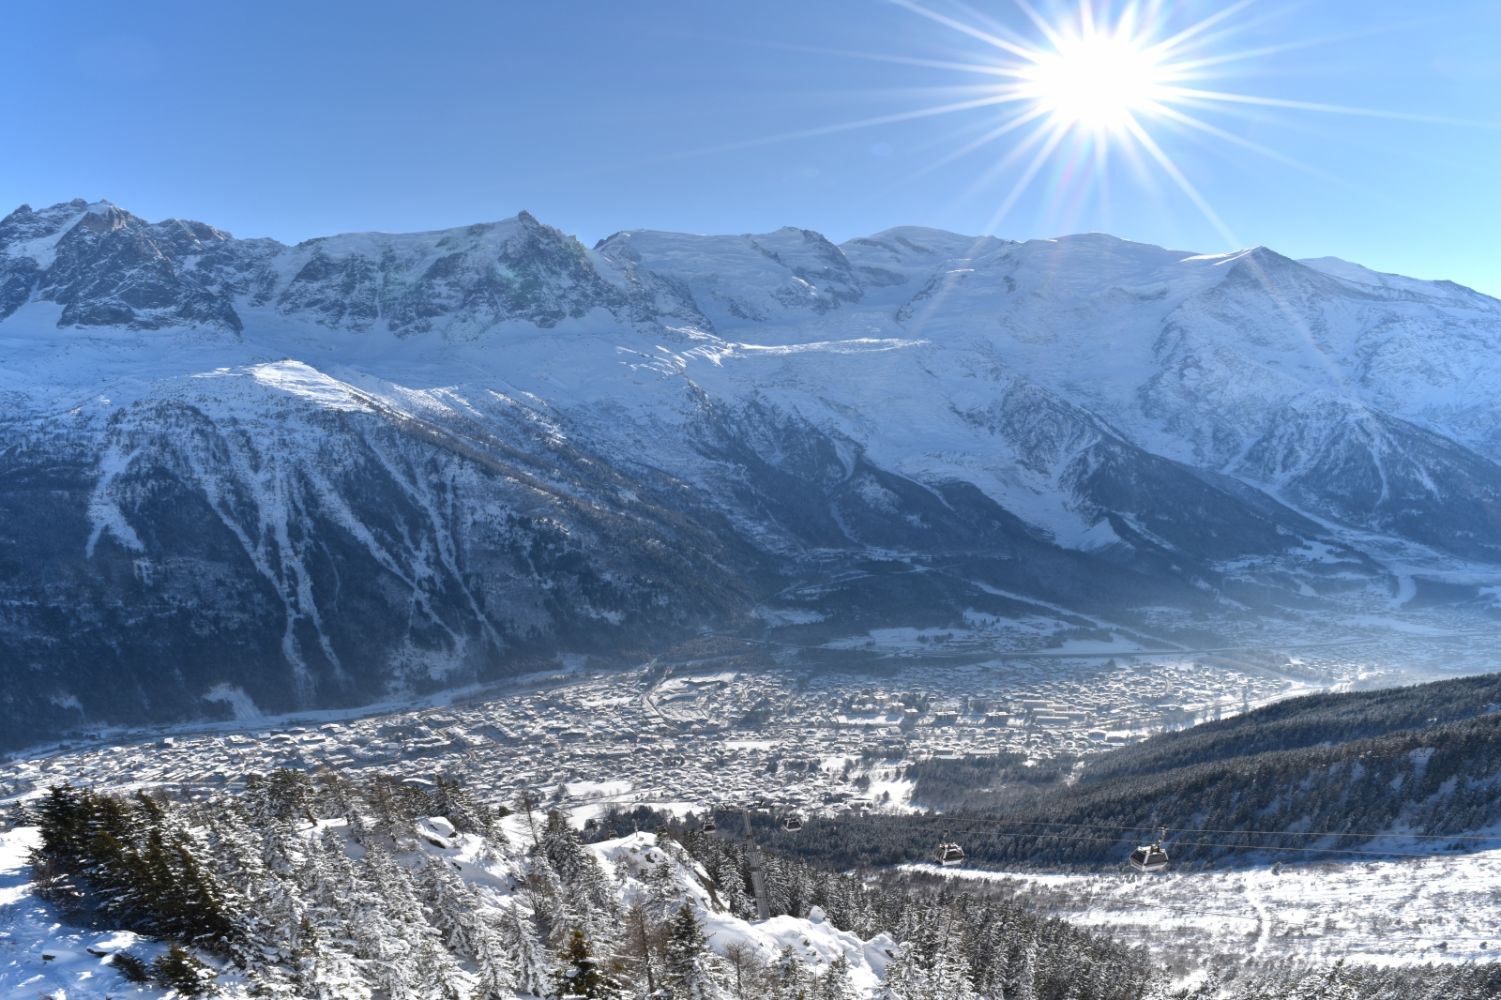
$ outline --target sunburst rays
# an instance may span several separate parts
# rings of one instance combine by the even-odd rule
[[[979,114],[993,116],[916,169],[912,179],[990,151],[994,157],[979,170],[965,197],[988,190],[997,207],[989,225],[998,227],[1051,166],[1060,184],[1103,192],[1113,157],[1129,163],[1137,180],[1154,174],[1187,200],[1230,245],[1236,242],[1227,224],[1173,156],[1164,138],[1224,146],[1335,182],[1339,179],[1213,121],[1251,115],[1336,115],[1444,125],[1495,126],[1488,123],[1243,92],[1227,84],[1228,73],[1262,58],[1339,40],[1328,36],[1237,46],[1237,41],[1267,19],[1251,10],[1256,0],[1239,0],[1189,24],[1172,16],[1168,0],[1075,0],[1061,16],[1043,12],[1029,0],[1008,0],[1018,16],[1006,23],[958,0],[936,7],[931,0],[889,0],[908,13],[952,32],[962,50],[945,59],[891,52],[829,51],[827,55],[939,70],[956,75],[947,86],[901,92],[909,96],[929,95],[934,102],[926,106],[715,147],[716,151],[947,116]],[[994,191],[1004,178],[1011,187]]]
[[[989,95],[1004,113],[994,128],[942,158],[945,164],[1008,138],[1016,145],[981,175],[989,183],[1024,156],[1027,163],[1000,198],[990,225],[999,225],[1037,180],[1051,159],[1060,158],[1059,174],[1074,184],[1101,186],[1107,181],[1109,157],[1121,154],[1140,171],[1150,165],[1198,210],[1224,240],[1236,242],[1227,224],[1160,142],[1153,129],[1168,126],[1243,149],[1294,168],[1311,169],[1288,155],[1235,134],[1205,119],[1220,105],[1379,115],[1384,113],[1237,93],[1213,82],[1221,66],[1256,57],[1256,49],[1233,50],[1237,18],[1244,18],[1253,0],[1240,0],[1192,23],[1170,30],[1164,4],[1155,0],[1132,0],[1108,10],[1096,0],[1081,0],[1066,17],[1050,18],[1026,0],[1013,0],[1031,31],[1031,38],[961,4],[946,13],[913,0],[892,0],[898,7],[989,47],[991,59],[955,61],[955,72],[978,72],[992,80]]]

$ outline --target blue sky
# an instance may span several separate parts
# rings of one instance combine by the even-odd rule
[[[1455,280],[1501,295],[1501,5],[1492,0],[1251,2],[1205,34],[1196,57],[1265,50],[1223,65],[1206,89],[1374,111],[1368,116],[1254,104],[1193,108],[1220,136],[1143,116],[1143,125],[1220,221],[1217,225],[1153,162],[1134,169],[1115,141],[1103,171],[1065,141],[1001,218],[995,215],[1024,172],[1026,157],[998,171],[1021,131],[944,163],[953,152],[1012,113],[1005,106],[905,119],[908,112],[961,101],[996,78],[913,61],[992,65],[1011,58],[984,41],[884,0],[405,3],[18,3],[6,8],[7,59],[0,61],[6,155],[0,158],[0,208],[103,196],[147,218],[196,217],[243,235],[295,240],[336,231],[429,229],[509,216],[523,208],[590,243],[619,229],[643,227],[702,232],[750,232],[797,224],[842,239],[905,223],[1026,238],[1098,229],[1142,241],[1208,251],[1261,243],[1293,256],[1339,255],[1380,269]],[[1042,37],[1014,0],[958,6],[950,0],[925,0],[928,7],[961,23],[1040,43]],[[1168,35],[1228,5],[1185,0],[1159,3]],[[1078,3],[1034,3],[1048,21],[1067,21]],[[870,127],[816,130],[881,117]],[[1108,22],[1120,3],[1096,3]]]

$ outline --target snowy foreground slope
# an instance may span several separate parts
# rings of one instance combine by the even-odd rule
[[[699,920],[707,945],[718,957],[740,950],[744,961],[770,967],[789,949],[809,977],[824,973],[841,956],[847,966],[850,988],[863,997],[875,991],[898,944],[884,933],[868,941],[831,925],[820,910],[805,918],[782,915],[754,924],[732,914],[712,895],[707,874],[678,849],[660,849],[653,834],[638,834],[589,846],[611,888],[620,913],[665,896],[675,905],[688,904]],[[152,983],[130,985],[114,966],[114,953],[124,950],[150,963],[168,949],[165,943],[128,931],[90,930],[60,922],[55,910],[34,896],[27,883],[26,853],[40,841],[35,828],[21,827],[0,835],[0,996],[55,995],[75,1000],[104,1000],[109,997],[160,997],[170,995],[168,988]],[[470,891],[478,920],[506,927],[513,907],[528,924],[532,921],[529,898],[515,894],[533,866],[519,851],[498,855],[485,850],[480,836],[457,833],[445,818],[423,819],[416,830],[423,836],[412,851],[394,856],[400,867],[418,871],[434,858],[451,868]],[[372,981],[379,983],[380,971],[352,961],[343,980],[329,978],[318,984],[334,997],[370,996]],[[207,963],[223,972],[216,982],[226,997],[248,996],[256,980],[206,955]],[[353,858],[361,858],[364,849],[347,838],[346,824],[337,820],[307,834],[339,839]],[[447,971],[459,988],[476,989],[480,973],[473,962],[461,960]],[[412,982],[412,996],[445,996],[434,982]],[[550,988],[553,958],[538,941],[535,956],[548,967],[539,970]],[[413,941],[391,940],[392,947],[412,948]],[[511,826],[513,835],[526,837],[524,824]],[[531,995],[519,982],[514,994]],[[667,873],[664,887],[658,867]]]
[[[1494,851],[1410,860],[1165,875],[1002,873],[915,865],[852,879],[764,855],[771,919],[754,920],[742,844],[725,835],[636,833],[585,845],[557,814],[495,818],[452,785],[341,782],[326,772],[318,778],[275,776],[243,796],[205,804],[126,802],[89,820],[126,836],[63,844],[53,795],[40,824],[0,832],[0,995],[80,999],[186,996],[491,1000],[568,995],[568,986],[603,973],[617,988],[579,987],[586,995],[813,1000],[1052,997],[1088,1000],[1261,1000],[1267,996],[1461,999],[1495,996],[1493,897],[1501,883]],[[446,796],[456,819],[409,813],[425,796]],[[88,888],[81,906],[68,903],[73,888]],[[1203,993],[1175,993],[1171,986],[1205,985]],[[26,859],[40,847],[40,869],[29,870]]]
[[[1094,1000],[1140,1000],[1155,976],[1143,954],[1012,905],[921,893],[887,879],[871,884],[768,854],[757,862],[738,838],[680,829],[675,835],[637,833],[587,844],[559,810],[503,815],[452,782],[280,772],[253,778],[242,791],[197,803],[56,788],[31,803],[30,822],[0,835],[0,995],[63,998],[175,994],[366,1000],[511,1000],[514,996],[669,997],[703,1000],[845,1000],[878,995],[913,1000],[932,996],[1075,995]],[[753,886],[771,915],[756,920]]]
[[[530,216],[428,234],[346,234],[288,247],[178,220],[150,224],[110,204],[75,201],[0,219],[0,741],[16,745],[82,726],[365,703],[555,663],[559,654],[641,659],[700,632],[763,634],[815,661],[855,657],[843,640],[876,627],[961,628],[977,620],[1030,622],[1033,647],[1168,648],[1222,644],[1228,621],[1262,619],[1269,634],[1325,634],[1331,615],[1392,615],[1440,603],[1462,616],[1486,614],[1501,579],[1501,303],[1457,286],[1382,275],[1334,259],[1297,263],[1263,248],[1208,257],[1091,235],[1018,243],[906,227],[836,245],[808,230],[713,238],[635,230],[587,248]]]

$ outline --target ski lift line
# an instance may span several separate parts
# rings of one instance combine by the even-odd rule
[[[1391,832],[1373,833],[1336,830],[1275,830],[1219,829],[1215,827],[1182,827],[1168,827],[1181,833],[1207,833],[1226,836],[1311,836],[1355,836],[1366,839],[1390,838],[1417,841],[1501,841],[1501,836],[1485,835],[1481,833],[1395,833]],[[965,820],[965,823],[996,824],[1011,824],[1015,826],[1061,826],[1073,829],[1102,830],[1120,830],[1122,836],[1161,829],[1153,826],[1108,826],[1098,823],[1064,823],[1060,821],[994,820]],[[1252,843],[1245,847],[1256,847]]]
[[[1379,858],[1403,857],[1426,859],[1443,858],[1442,854],[1398,850],[1350,849],[1287,846],[1256,844],[1236,844],[1217,841],[1198,841],[1170,840],[1171,846],[1214,847],[1250,853],[1264,851],[1295,852],[1322,855],[1331,854],[1352,855]],[[991,830],[989,835],[1017,839],[1043,839],[1113,843],[1120,843],[1128,835],[1114,836],[1093,835],[1084,836],[1042,831],[1016,832],[1011,833]]]
[[[1430,852],[1415,852],[1339,849],[1329,848],[1262,845],[1229,844],[1209,841],[1191,841],[1173,840],[1170,846],[1177,847],[1215,847],[1251,853],[1266,851],[1294,852],[1318,855],[1335,854],[1350,855],[1377,858],[1404,857],[1408,858],[1433,859],[1443,857]]]
[[[1161,827],[1112,827],[1100,824],[1079,824],[1059,822],[970,819],[945,817],[952,826],[989,827],[989,835],[1018,839],[1029,838],[1108,843],[1116,843],[1142,831],[1159,831]],[[1194,841],[1172,840],[1172,846],[1218,848],[1249,853],[1266,851],[1387,858],[1435,859],[1443,856],[1433,852],[1337,848],[1299,847],[1248,843],[1237,844],[1212,841]],[[1222,830],[1207,828],[1169,828],[1173,831],[1191,834],[1201,833],[1226,835],[1309,836],[1405,837],[1412,839],[1455,841],[1474,840],[1501,841],[1501,837],[1458,835],[1406,835],[1387,833],[1295,832],[1243,830]],[[1115,830],[1121,832],[1116,836],[1080,836],[1042,830],[1010,833],[994,830],[994,826],[1008,823],[1012,825],[1055,826],[1084,830],[1104,831]],[[608,800],[592,800],[582,804],[593,805],[626,803]],[[799,821],[789,832],[800,830],[803,824]],[[636,801],[629,804],[650,806],[649,802]]]
[[[1293,836],[1304,837],[1356,837],[1370,839],[1390,838],[1411,840],[1458,841],[1484,841],[1501,843],[1501,835],[1492,835],[1461,833],[1451,834],[1408,834],[1389,831],[1379,832],[1347,831],[1281,831],[1246,829],[1170,827],[1174,832],[1194,834],[1231,835],[1281,837]],[[1006,825],[1015,826],[1041,826],[1121,832],[1123,836],[1145,832],[1150,833],[1160,830],[1162,826],[1113,826],[1106,824],[1073,823],[1061,821],[1030,821],[958,817],[946,814],[943,819],[951,825],[986,826]]]
[[[1173,840],[1168,843],[1173,847],[1195,847],[1218,848],[1246,852],[1274,851],[1304,853],[1318,855],[1339,854],[1378,858],[1403,857],[1425,859],[1435,859],[1443,856],[1427,852],[1387,851],[1235,844],[1211,841],[1191,841]],[[1026,832],[1018,833],[991,831],[991,836],[1019,839],[1043,839],[1116,844],[1121,843],[1122,837],[1075,835]]]

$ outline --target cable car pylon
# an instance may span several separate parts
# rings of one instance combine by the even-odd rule
[[[743,823],[743,831],[747,847],[747,854],[751,877],[752,887],[756,902],[759,921],[770,920],[769,900],[767,894],[759,850],[753,838],[749,810],[743,806],[740,810]]]

